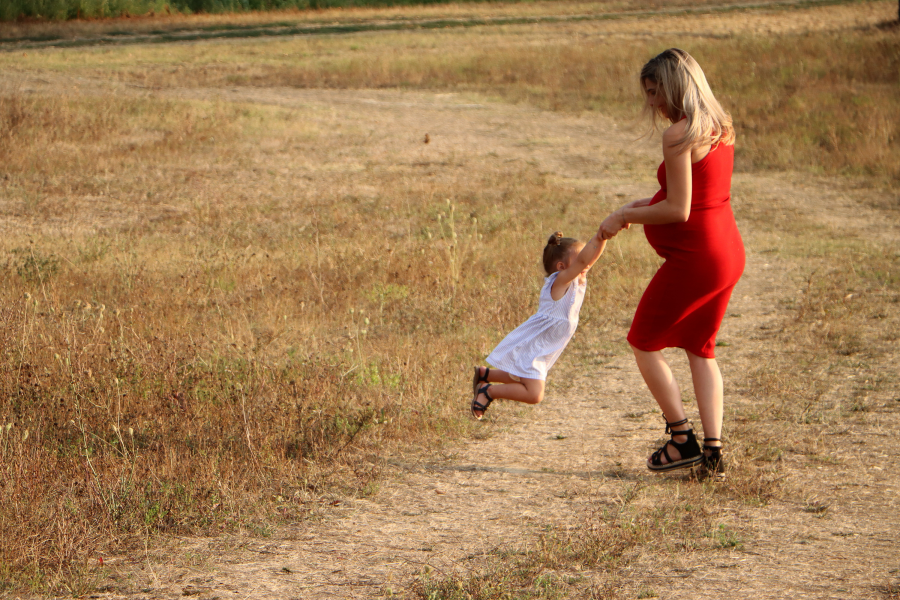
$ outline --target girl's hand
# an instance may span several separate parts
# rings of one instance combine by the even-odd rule
[[[623,215],[625,206],[609,215],[602,223],[598,231],[598,236],[605,240],[610,239],[616,235],[623,229],[627,229],[631,226],[625,219]]]

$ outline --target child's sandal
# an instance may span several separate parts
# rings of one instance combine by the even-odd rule
[[[476,391],[471,404],[471,411],[474,418],[481,421],[485,413],[491,403],[494,399],[489,394],[489,390],[490,384],[487,384]],[[478,402],[478,396],[483,393],[487,401],[483,404]],[[482,414],[477,416],[476,411],[480,412]]]
[[[489,383],[488,376],[489,378],[490,368],[488,367],[484,367],[485,371],[483,375],[481,373],[481,366],[475,367],[475,371],[473,379],[473,395],[477,396],[479,387],[479,383],[483,383],[487,384]]]
[[[687,430],[672,430],[671,427],[688,424],[688,418],[674,423],[666,423],[666,434],[671,433],[672,439],[651,455],[647,465],[650,470],[658,472],[691,467],[704,460],[704,456],[698,444],[692,428]],[[676,461],[671,458],[667,450],[670,444],[679,452],[681,458]],[[683,435],[687,437],[686,442],[676,442],[674,438]],[[664,455],[667,462],[661,462]]]

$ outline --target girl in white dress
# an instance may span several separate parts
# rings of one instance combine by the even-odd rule
[[[546,377],[549,370],[561,354],[575,332],[586,288],[586,273],[602,253],[606,243],[599,232],[585,244],[556,232],[551,235],[543,252],[543,263],[547,276],[541,291],[538,312],[510,333],[487,357],[487,362],[495,367],[475,366],[471,409],[473,416],[480,421],[493,399],[508,399],[531,404],[538,404],[543,398]]]

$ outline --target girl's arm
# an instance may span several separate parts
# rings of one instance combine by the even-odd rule
[[[623,206],[607,217],[601,226],[604,238],[609,239],[630,223],[653,224],[662,224],[684,222],[688,220],[690,214],[692,177],[691,168],[691,150],[681,151],[671,145],[683,136],[686,121],[680,121],[667,129],[663,136],[663,150],[667,179],[667,199],[651,206],[640,201]]]
[[[559,272],[551,288],[551,296],[554,300],[558,300],[564,295],[568,285],[578,277],[583,272],[591,267],[598,259],[603,252],[606,244],[606,240],[602,239],[599,230],[586,244],[576,257],[573,259],[567,268]]]

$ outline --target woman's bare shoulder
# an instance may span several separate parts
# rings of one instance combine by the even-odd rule
[[[686,132],[687,128],[687,121],[684,118],[671,125],[664,131],[662,137],[663,141],[666,145],[674,143],[682,139]]]

